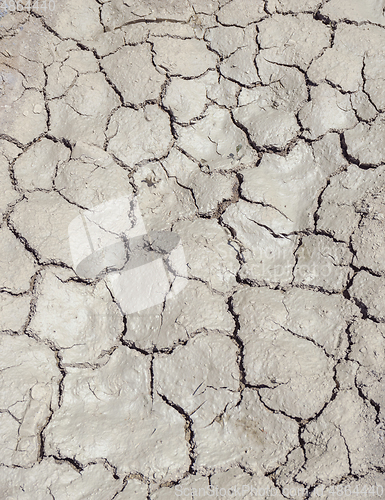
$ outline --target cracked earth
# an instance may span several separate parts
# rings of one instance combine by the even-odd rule
[[[195,499],[237,487],[235,498],[327,498],[342,496],[381,498],[385,487],[385,6],[384,0],[62,0],[45,7],[22,0],[16,10],[2,5],[0,24],[0,193],[0,498],[11,500],[150,500]],[[87,277],[75,266],[70,227],[75,218],[95,215],[98,207],[112,201],[117,222],[122,199],[136,199],[147,232],[163,232],[180,239],[188,271],[185,286],[144,308],[133,307],[140,285],[150,297],[156,272],[144,278],[139,270],[131,298],[108,271]]]

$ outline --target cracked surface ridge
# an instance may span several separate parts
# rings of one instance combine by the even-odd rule
[[[385,0],[49,0],[3,0],[0,9],[0,500],[194,500],[205,497],[317,500],[322,497],[385,498]]]

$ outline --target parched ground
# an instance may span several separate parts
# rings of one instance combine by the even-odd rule
[[[0,7],[0,332],[0,498],[6,500],[165,500],[207,497],[281,499],[382,498],[385,494],[385,0],[41,0],[6,1]]]

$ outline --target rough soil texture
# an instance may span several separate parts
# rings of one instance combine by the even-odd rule
[[[12,500],[167,500],[208,496],[281,499],[382,498],[385,484],[385,0],[74,0],[22,2],[0,7],[0,498]],[[147,263],[147,275],[132,264],[130,281],[120,284],[118,270],[92,274],[79,241],[71,241],[71,230],[84,216],[98,233],[98,251],[125,239],[120,225],[125,199],[137,200],[130,205],[139,225],[154,236],[168,234],[166,243],[159,243],[157,254],[171,251],[167,269],[176,278],[169,290],[157,289],[153,281],[166,274],[161,258]],[[99,206],[108,207],[113,229],[103,226]],[[139,254],[146,246],[138,235],[135,241]],[[177,276],[176,268],[185,266],[189,276]],[[127,265],[117,246],[114,258]],[[139,301],[144,289],[148,308]]]

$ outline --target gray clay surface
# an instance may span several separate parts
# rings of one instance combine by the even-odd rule
[[[385,491],[385,0],[2,0],[0,27],[0,500],[191,500],[207,496],[234,498],[289,499],[382,498]]]

